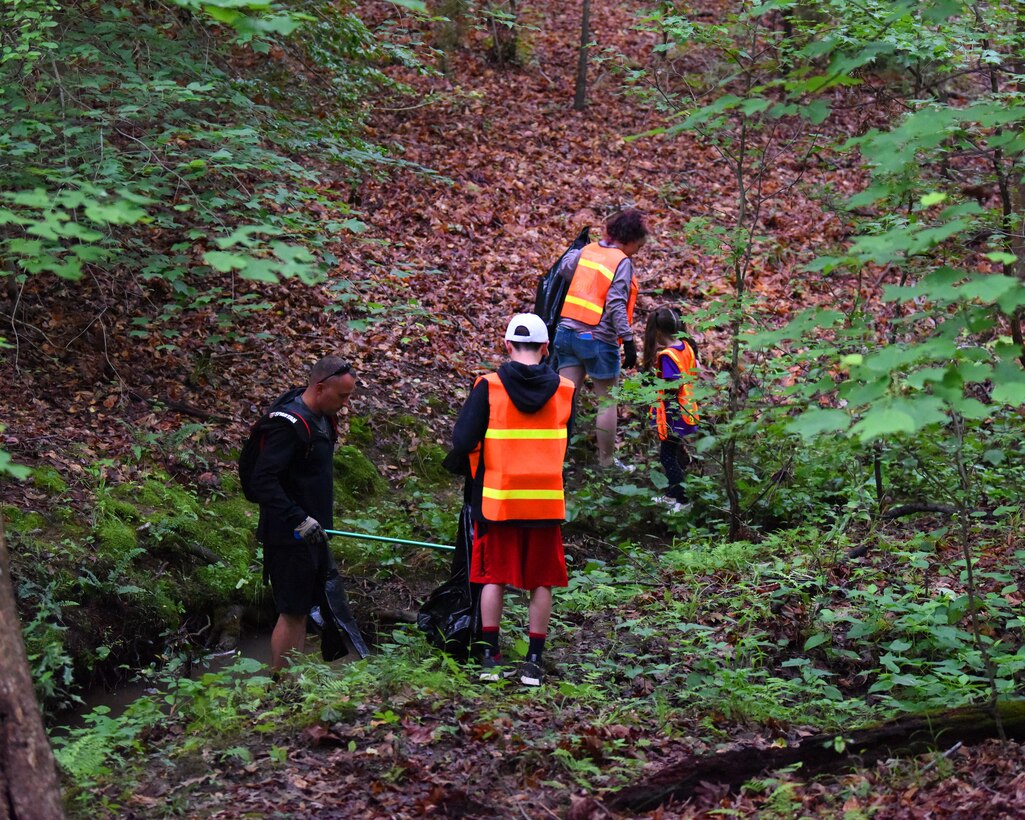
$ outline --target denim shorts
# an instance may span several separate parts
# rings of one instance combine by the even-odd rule
[[[582,367],[587,375],[594,379],[610,380],[617,377],[620,370],[620,359],[619,346],[600,341],[592,337],[590,332],[575,331],[559,326],[556,331],[555,346],[558,356],[558,365],[560,369],[570,367]]]

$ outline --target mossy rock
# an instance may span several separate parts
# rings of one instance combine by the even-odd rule
[[[54,468],[50,466],[42,466],[33,470],[32,477],[33,484],[38,488],[53,495],[60,495],[67,491],[67,483],[58,471]]]
[[[176,628],[180,625],[185,608],[181,599],[183,597],[179,588],[167,579],[159,579],[152,589],[151,605],[158,617],[170,628]]]
[[[363,447],[368,447],[374,444],[375,440],[375,436],[369,422],[366,418],[358,416],[353,416],[349,418],[348,427],[348,432],[346,438],[351,444]]]
[[[155,510],[166,508],[180,512],[189,512],[196,514],[200,508],[200,502],[190,490],[184,487],[164,483],[156,478],[149,478],[141,486],[130,484],[120,485],[117,489],[118,494],[122,496],[126,494],[134,500],[139,506]]]
[[[220,521],[233,527],[250,531],[255,530],[258,519],[258,510],[257,506],[245,500],[240,490],[237,495],[233,494],[212,502],[208,506],[208,511]]]
[[[7,530],[18,533],[26,533],[44,528],[47,522],[43,515],[35,511],[22,510],[11,505],[5,505],[2,509],[2,513]]]
[[[431,483],[449,482],[453,480],[452,474],[441,465],[448,452],[439,445],[432,443],[424,443],[413,454],[413,468],[420,477]]]
[[[200,567],[192,576],[193,584],[187,597],[187,609],[191,612],[207,612],[229,603],[249,603],[257,593],[262,580],[262,568],[254,563],[247,561],[240,565],[234,562],[228,562]]]
[[[99,496],[97,503],[97,512],[100,518],[112,517],[117,518],[124,522],[134,522],[141,521],[142,515],[136,506],[125,500],[109,495]]]
[[[402,434],[404,442],[413,436],[420,438],[428,434],[428,428],[423,420],[410,414],[398,414],[392,417],[383,417],[379,422],[379,431],[380,435],[375,437],[377,441],[391,435]]]
[[[136,530],[118,518],[108,517],[101,521],[97,526],[95,532],[97,539],[101,558],[108,557],[119,559],[136,548],[138,543]]]
[[[381,493],[386,489],[387,485],[375,466],[358,448],[352,445],[343,445],[338,448],[334,457],[335,494],[344,498],[359,498]]]

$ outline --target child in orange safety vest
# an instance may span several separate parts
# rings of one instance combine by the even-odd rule
[[[470,501],[474,532],[469,581],[483,585],[480,602],[483,646],[480,680],[493,681],[516,676],[523,685],[540,686],[543,680],[543,655],[552,605],[552,588],[568,586],[561,530],[565,514],[563,469],[573,410],[574,384],[541,362],[548,352],[549,337],[545,322],[535,314],[518,314],[510,320],[504,339],[509,359],[495,372],[478,378],[456,421],[446,468],[467,474],[471,480]],[[499,635],[504,593],[507,585],[530,591],[528,648],[525,660],[516,669],[508,665],[500,650]]]
[[[660,441],[660,458],[668,483],[665,497],[658,499],[675,513],[690,509],[683,486],[684,475],[690,460],[681,440],[694,431],[698,421],[697,408],[691,397],[691,379],[683,377],[695,375],[697,368],[697,352],[695,343],[684,336],[685,327],[678,311],[668,306],[662,306],[653,311],[648,318],[645,330],[643,363],[646,371],[656,373],[663,381],[676,383],[676,389],[664,388],[661,399],[649,409],[652,424],[656,427]]]

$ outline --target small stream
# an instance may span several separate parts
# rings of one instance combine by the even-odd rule
[[[121,715],[129,705],[141,697],[155,693],[154,681],[138,679],[123,684],[113,690],[100,687],[84,695],[82,704],[62,717],[52,733],[63,734],[85,725],[85,716],[100,706],[109,708],[108,717],[115,718]],[[240,657],[255,660],[269,667],[271,655],[269,629],[249,635],[244,632],[236,648],[230,651],[201,656],[193,661],[189,677],[194,680],[207,673],[219,671],[234,665]],[[270,674],[269,668],[264,674]]]

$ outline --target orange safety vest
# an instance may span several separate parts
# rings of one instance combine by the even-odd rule
[[[694,352],[689,343],[685,342],[682,350],[671,347],[661,350],[656,358],[658,362],[662,356],[667,356],[674,362],[681,374],[693,374],[697,367],[697,360]],[[692,390],[690,382],[683,382],[677,392],[677,401],[680,408],[681,419],[689,424],[696,425],[699,420],[696,403],[691,399]],[[659,438],[664,441],[670,433],[666,412],[665,399],[663,398],[650,409],[655,420]]]
[[[569,380],[560,376],[560,384],[552,398],[537,413],[523,413],[515,407],[496,372],[480,377],[488,382],[489,420],[482,447],[470,453],[472,473],[476,476],[482,459],[484,468],[481,511],[483,518],[490,521],[533,520],[563,520],[565,516],[565,501],[562,472],[568,441],[567,427],[572,410],[574,384]]]
[[[593,326],[598,325],[604,312],[606,297],[619,265],[626,256],[620,249],[603,247],[598,243],[591,243],[583,248],[567,292],[561,313],[562,317],[574,319]],[[627,320],[632,324],[638,289],[636,277],[632,277],[627,305]]]

